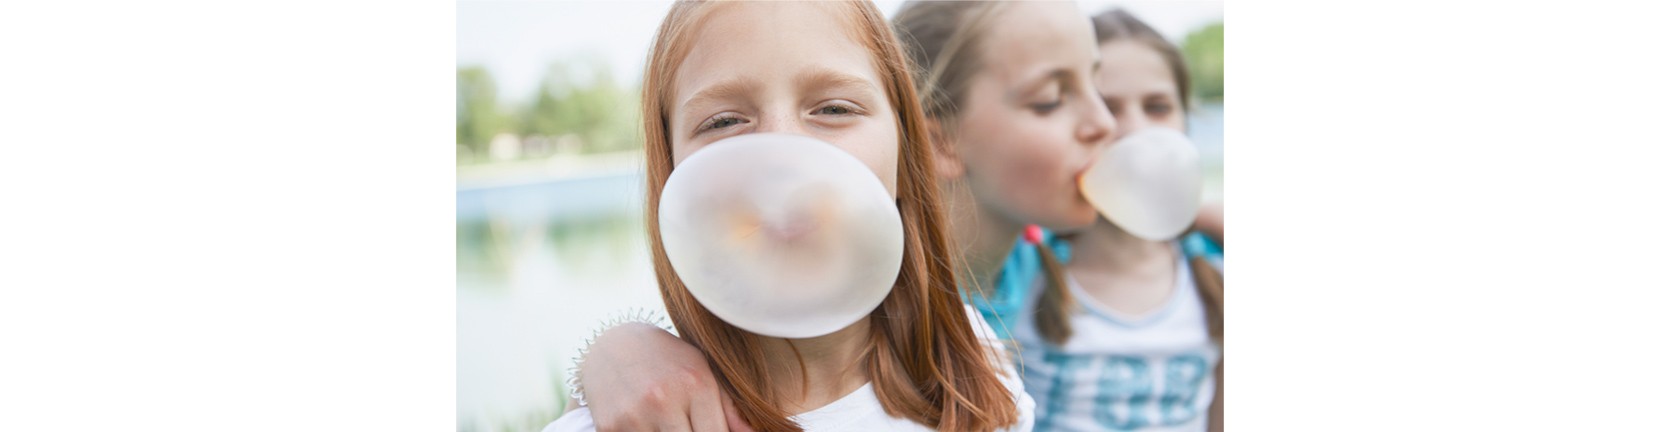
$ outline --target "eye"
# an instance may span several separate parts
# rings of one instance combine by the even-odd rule
[[[747,122],[743,118],[725,114],[713,117],[706,120],[703,124],[700,130],[703,131],[726,128]]]
[[[1066,97],[1071,91],[1067,84],[1061,80],[1053,80],[1041,86],[1027,98],[1028,108],[1040,115],[1048,114],[1058,109]]]
[[[1157,116],[1163,116],[1171,114],[1173,110],[1173,106],[1171,104],[1161,103],[1149,103],[1151,104],[1146,104],[1144,108],[1146,113]]]
[[[1054,101],[1030,104],[1030,107],[1033,111],[1039,114],[1048,114],[1060,107],[1063,101],[1062,97],[1059,94]]]
[[[812,112],[813,115],[834,116],[849,116],[864,115],[863,109],[859,106],[848,101],[838,100],[831,100],[826,102],[818,109]]]

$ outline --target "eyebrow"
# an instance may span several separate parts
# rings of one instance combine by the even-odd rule
[[[1050,82],[1071,80],[1074,74],[1071,69],[1063,68],[1058,68],[1052,70],[1038,78],[1031,80],[1015,89],[1011,92],[1013,97],[1024,97],[1029,91],[1040,88],[1043,85]]]
[[[797,87],[803,91],[809,91],[823,89],[848,90],[848,91],[871,92],[878,88],[875,84],[864,78],[855,75],[824,68],[809,68],[802,71],[797,75],[795,80]]]
[[[710,103],[719,102],[734,99],[741,99],[745,95],[756,89],[753,83],[744,77],[737,77],[716,83],[692,94],[678,104],[679,110],[685,112]]]
[[[693,111],[705,106],[726,101],[734,101],[744,99],[758,89],[758,83],[747,77],[736,77],[715,83],[696,92],[679,102],[677,110],[683,114],[694,114]],[[853,91],[867,93],[875,91],[877,86],[868,80],[858,76],[826,68],[815,67],[805,69],[795,76],[795,87],[802,92],[825,90]],[[867,101],[856,101],[861,104]]]

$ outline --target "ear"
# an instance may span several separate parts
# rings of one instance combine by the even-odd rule
[[[947,133],[943,123],[930,117],[925,120],[930,137],[933,162],[936,175],[942,180],[949,181],[960,178],[964,173],[964,166],[956,148],[956,143],[952,134]]]

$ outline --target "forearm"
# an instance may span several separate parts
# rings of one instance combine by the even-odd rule
[[[705,356],[697,348],[664,329],[647,323],[619,321],[599,331],[579,358],[576,370],[580,401],[599,430],[627,431],[688,430],[709,432],[729,430],[732,423],[741,423],[728,400],[721,394]]]

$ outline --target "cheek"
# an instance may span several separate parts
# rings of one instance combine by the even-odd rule
[[[966,130],[959,149],[967,169],[967,176],[978,198],[994,209],[1026,217],[1030,223],[1045,223],[1028,214],[1039,214],[1046,211],[1058,214],[1073,202],[1078,192],[1073,173],[1082,165],[1078,144],[1058,137],[1071,135],[1070,131],[1056,133],[1056,118],[1037,118],[1024,113],[1022,118],[1009,119],[1010,123],[999,120]]]
[[[670,148],[672,160],[672,166],[674,167],[679,164],[696,150],[698,145],[697,143],[679,139],[672,139],[670,143]]]
[[[1076,165],[1072,160],[1077,144],[1055,140],[1058,135],[1048,127],[1054,125],[1054,120],[1024,116],[1020,118],[979,123],[980,127],[968,132],[965,147],[961,149],[966,163],[980,175],[995,177],[981,180],[1006,187],[1044,183]]]
[[[885,187],[889,195],[895,199],[899,197],[897,189],[897,161],[899,157],[898,150],[898,142],[889,140],[890,146],[882,151],[872,160],[866,160],[865,162],[880,180]]]
[[[878,121],[867,124],[841,137],[833,137],[832,142],[865,164],[878,178],[892,197],[897,198],[897,169],[899,157],[899,148],[897,126],[894,121]]]

